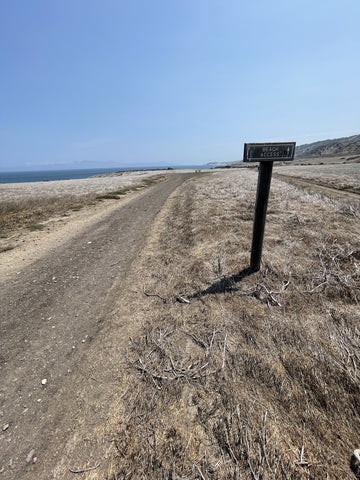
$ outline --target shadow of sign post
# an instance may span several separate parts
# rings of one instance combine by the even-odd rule
[[[279,143],[245,143],[243,161],[246,162],[260,162],[257,189],[253,229],[252,247],[251,251],[250,270],[255,272],[260,270],[262,252],[266,217],[272,174],[273,161],[292,161],[295,153],[295,142]]]

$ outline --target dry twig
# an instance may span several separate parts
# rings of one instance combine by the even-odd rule
[[[98,464],[92,467],[90,467],[82,469],[69,469],[70,472],[76,474],[83,473],[97,469],[100,465],[100,463],[98,463]]]
[[[205,478],[199,467],[195,462],[194,464],[198,471],[202,479],[203,480],[205,480]]]
[[[145,287],[143,287],[143,292],[146,296],[151,297],[157,297],[159,298],[165,303],[169,300],[165,298],[156,293],[154,294],[153,294],[146,292]]]
[[[223,350],[222,355],[222,367],[220,368],[224,369],[225,365],[225,358],[226,350],[226,346],[227,332],[225,335]]]

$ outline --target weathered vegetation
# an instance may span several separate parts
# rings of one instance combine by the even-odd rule
[[[280,168],[275,167],[274,171],[279,174],[302,179],[327,187],[333,188],[340,191],[350,192],[360,194],[360,166],[357,164],[351,164],[341,165],[337,164],[304,166],[294,166],[290,164]]]
[[[218,173],[190,181],[173,196],[168,212],[157,223],[138,263],[132,291],[119,313],[125,319],[142,323],[142,330],[130,339],[119,374],[122,384],[116,409],[114,463],[108,479],[172,478],[211,479],[272,479],[351,478],[349,462],[352,451],[358,446],[360,430],[360,344],[359,315],[360,246],[359,205],[340,202],[299,189],[274,179],[272,186],[261,271],[250,275],[247,269],[252,228],[252,216],[256,185],[256,171],[244,170]]]
[[[126,194],[152,184],[162,179],[163,175],[155,175],[157,176],[134,178],[126,179],[125,177],[119,177],[112,181],[108,182],[109,178],[101,178],[94,180],[94,184],[90,181],[80,192],[76,192],[76,185],[72,187],[75,193],[69,194],[67,190],[59,186],[58,191],[55,186],[44,195],[31,195],[32,189],[26,189],[26,194],[21,194],[21,187],[15,187],[13,192],[10,188],[3,185],[2,198],[0,205],[0,229],[2,237],[6,237],[8,233],[20,228],[25,227],[32,229],[31,225],[45,222],[52,217],[57,216],[67,216],[72,212],[81,210],[85,206],[95,205],[97,201],[117,199]],[[124,187],[120,189],[115,189],[113,185],[122,181],[123,178]],[[41,187],[41,183],[35,187]],[[58,184],[62,182],[51,182]],[[126,186],[127,182],[131,184]],[[47,184],[45,188],[49,188]],[[19,192],[16,191],[20,188]]]

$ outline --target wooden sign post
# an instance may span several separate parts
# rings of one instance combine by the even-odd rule
[[[291,142],[283,143],[244,143],[244,153],[243,162],[260,162],[257,189],[253,230],[252,247],[251,252],[250,267],[251,271],[255,272],[260,270],[267,209],[272,174],[273,164],[274,161],[293,161],[295,150],[295,142]]]

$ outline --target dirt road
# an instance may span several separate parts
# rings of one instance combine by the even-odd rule
[[[274,177],[301,188],[309,188],[318,193],[323,194],[332,198],[343,200],[352,200],[359,201],[359,192],[354,188],[343,189],[328,185],[316,180],[312,179],[289,175],[281,174],[275,171],[273,174]]]
[[[192,174],[179,174],[170,176],[164,181],[135,196],[133,200],[123,205],[73,238],[54,248],[49,255],[31,264],[0,282],[1,306],[0,369],[1,373],[0,394],[0,471],[5,479],[23,479],[72,478],[68,465],[56,473],[55,466],[63,461],[65,447],[76,434],[76,427],[83,422],[82,418],[88,410],[89,402],[94,404],[91,421],[96,424],[104,413],[101,406],[104,400],[101,379],[108,375],[104,367],[94,373],[96,355],[107,355],[102,352],[94,353],[94,347],[99,348],[97,341],[114,302],[121,294],[121,280],[125,278],[132,261],[140,250],[149,226],[171,193],[186,180],[190,178]]]

